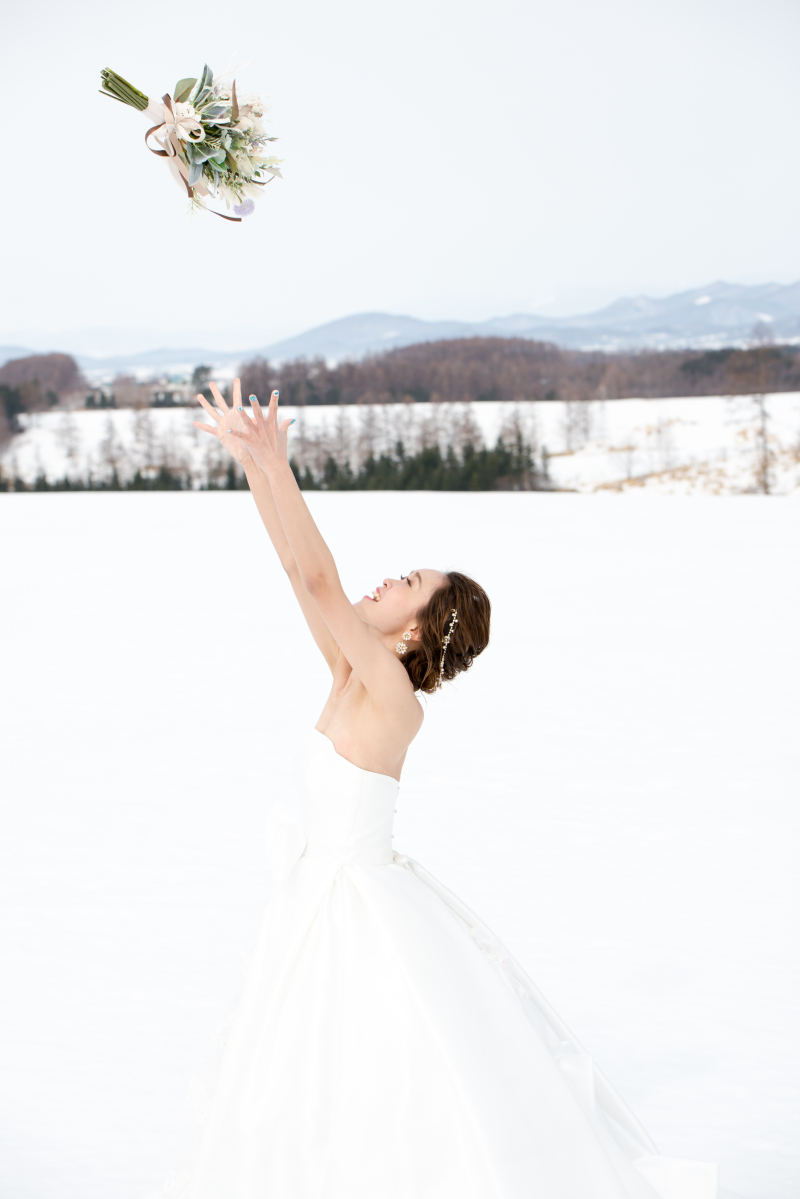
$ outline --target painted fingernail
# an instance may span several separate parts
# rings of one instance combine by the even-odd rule
[[[251,402],[255,400],[256,400],[256,396],[251,394],[249,398]]]
[[[289,425],[295,423],[295,418],[293,418],[289,421]]]
[[[273,394],[276,397],[280,396],[279,395],[279,391],[274,389]]]
[[[241,404],[238,408],[238,411],[243,411]]]
[[[227,433],[231,433],[232,431],[233,430],[229,429],[228,428]]]

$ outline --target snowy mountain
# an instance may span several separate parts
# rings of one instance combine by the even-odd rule
[[[144,331],[137,331],[134,340],[124,337],[124,332],[105,331],[117,347],[114,352],[85,352],[90,331],[93,345],[98,343],[99,330],[61,334],[49,349],[73,353],[89,377],[131,372],[144,376],[155,373],[185,374],[201,362],[227,373],[256,353],[276,361],[320,356],[333,361],[422,342],[465,337],[518,337],[551,341],[565,348],[613,350],[632,348],[715,348],[746,343],[758,322],[768,324],[778,342],[800,341],[800,282],[788,285],[770,284],[748,286],[717,282],[707,287],[690,290],[659,299],[646,296],[625,297],[595,312],[558,318],[518,313],[481,322],[449,320],[428,321],[408,316],[383,313],[363,313],[337,319],[287,339],[264,345],[259,349],[212,348],[169,346],[145,349]],[[0,363],[35,351],[14,346],[0,348]],[[150,333],[152,346],[163,334]],[[248,340],[251,346],[258,346],[258,337]]]
[[[659,299],[643,296],[623,298],[605,308],[588,314],[556,318],[517,314],[476,323],[453,321],[434,322],[380,313],[361,314],[334,321],[266,347],[263,355],[276,359],[321,356],[335,359],[443,338],[483,336],[521,337],[551,341],[566,348],[612,350],[633,347],[683,348],[693,346],[712,348],[744,342],[750,337],[754,325],[760,322],[769,324],[777,341],[800,339],[800,284],[745,286],[720,283]]]

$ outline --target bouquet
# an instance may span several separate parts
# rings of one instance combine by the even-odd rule
[[[257,96],[237,97],[235,80],[227,87],[223,82],[231,72],[216,79],[206,64],[199,78],[188,78],[178,81],[172,97],[165,93],[160,101],[154,101],[111,70],[101,70],[102,93],[141,111],[152,123],[145,136],[145,143],[153,153],[166,159],[178,184],[187,191],[193,207],[204,208],[227,220],[238,221],[252,212],[263,187],[280,175],[278,158],[265,153],[267,144],[278,139],[267,135],[262,124],[265,106]],[[207,198],[223,201],[237,215],[229,216],[210,208],[203,201]],[[151,136],[160,148],[156,149],[150,143]]]

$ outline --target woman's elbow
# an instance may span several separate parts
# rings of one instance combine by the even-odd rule
[[[330,589],[332,580],[323,572],[313,572],[303,576],[303,584],[310,595],[316,599],[325,595]]]

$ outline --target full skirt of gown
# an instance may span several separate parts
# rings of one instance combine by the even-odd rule
[[[235,1006],[213,1057],[193,1086],[191,1134],[182,1166],[171,1174],[161,1195],[170,1199],[718,1199],[717,1166],[665,1158],[525,973],[485,925],[416,861],[392,849],[392,826],[398,791],[396,779],[360,769],[337,753],[331,741],[316,730],[304,741],[295,766],[301,821],[274,804],[269,817],[269,849],[275,880]]]

